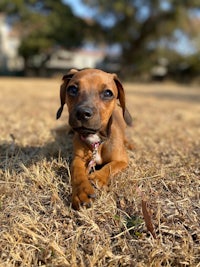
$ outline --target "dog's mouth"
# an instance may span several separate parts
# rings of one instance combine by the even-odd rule
[[[87,128],[83,127],[81,127],[73,129],[79,134],[81,140],[86,143],[90,145],[93,148],[91,149],[95,149],[96,145],[101,143],[101,139],[98,132],[100,130],[96,129]]]
[[[80,136],[86,137],[90,135],[96,134],[99,130],[100,129],[95,129],[83,127],[77,127],[79,128],[74,128],[74,131],[78,132]]]

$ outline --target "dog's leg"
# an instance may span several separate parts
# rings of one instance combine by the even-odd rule
[[[128,163],[127,161],[110,161],[112,162],[108,163],[105,165],[99,170],[95,171],[95,172],[90,174],[89,179],[90,180],[97,182],[98,186],[101,187],[106,186],[108,183],[110,177],[115,175],[127,167]]]
[[[72,183],[72,205],[74,209],[79,209],[79,207],[85,205],[86,207],[90,207],[92,199],[95,198],[95,193],[93,188],[89,180],[88,181],[88,176],[86,171],[85,162],[79,157],[75,157],[72,163],[71,169]]]

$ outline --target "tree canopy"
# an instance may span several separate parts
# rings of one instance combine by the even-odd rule
[[[22,40],[19,51],[26,61],[33,55],[41,53],[48,53],[50,50],[58,45],[67,48],[73,48],[81,45],[87,33],[88,26],[86,22],[80,18],[74,16],[69,6],[64,4],[61,0],[44,0],[46,1],[38,0],[1,0],[0,5],[0,12],[3,12],[7,14],[12,25],[20,30]]]
[[[143,73],[151,68],[152,65],[161,57],[169,59],[172,68],[176,69],[181,60],[185,61],[193,68],[192,72],[199,73],[200,57],[200,36],[199,32],[200,20],[200,0],[130,0],[82,0],[82,2],[95,10],[91,25],[87,20],[74,16],[70,7],[61,0],[0,0],[0,11],[7,14],[11,23],[20,30],[22,39],[19,51],[24,58],[26,63],[34,54],[45,54],[47,57],[55,47],[59,46],[67,48],[71,48],[80,47],[86,39],[91,40],[96,43],[103,40],[105,44],[118,44],[122,51],[121,61],[123,73]],[[181,48],[187,47],[188,52],[181,55]]]
[[[182,1],[176,0],[112,0],[83,0],[84,3],[92,7],[97,11],[95,17],[102,25],[106,31],[106,38],[109,43],[119,43],[122,49],[122,55],[123,67],[126,71],[130,71],[130,68],[137,65],[137,69],[145,70],[151,64],[160,56],[172,57],[173,58],[176,53],[180,60],[180,58],[178,46],[183,37],[187,38],[191,45],[190,53],[199,54],[200,47],[199,40],[199,32],[198,27],[195,27],[195,20],[198,20],[200,27],[200,21],[197,19],[200,18],[200,1],[196,0],[186,0]]]

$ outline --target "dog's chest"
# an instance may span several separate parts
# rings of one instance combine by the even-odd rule
[[[97,165],[101,165],[103,160],[102,161],[101,151],[101,147],[99,143],[96,143],[93,147],[92,156],[88,164],[88,172],[90,173],[94,171],[95,171],[95,166]]]
[[[91,160],[89,161],[88,168],[88,173],[90,173],[94,171],[95,171],[96,164],[97,165],[101,165],[102,163],[102,158],[99,151],[98,150],[94,152],[93,150],[93,152]]]
[[[97,164],[99,165],[102,164],[102,158],[99,150],[97,150],[97,153],[96,151],[94,159],[96,163]]]
[[[93,134],[89,135],[86,139],[87,143],[92,147],[92,159],[90,160],[94,161],[95,164],[100,164],[102,163],[101,150],[101,141],[100,137],[96,134]]]

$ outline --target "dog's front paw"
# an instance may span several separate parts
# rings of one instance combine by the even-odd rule
[[[100,170],[96,171],[90,174],[89,176],[89,180],[93,183],[95,184],[96,183],[99,188],[107,188],[108,181],[108,177],[106,176],[105,175],[102,171],[103,170]]]
[[[77,210],[81,207],[79,206],[85,206],[88,208],[90,207],[93,200],[96,196],[94,190],[94,189],[91,184],[87,179],[86,181],[84,181],[78,185],[74,185],[72,189],[72,207]]]

